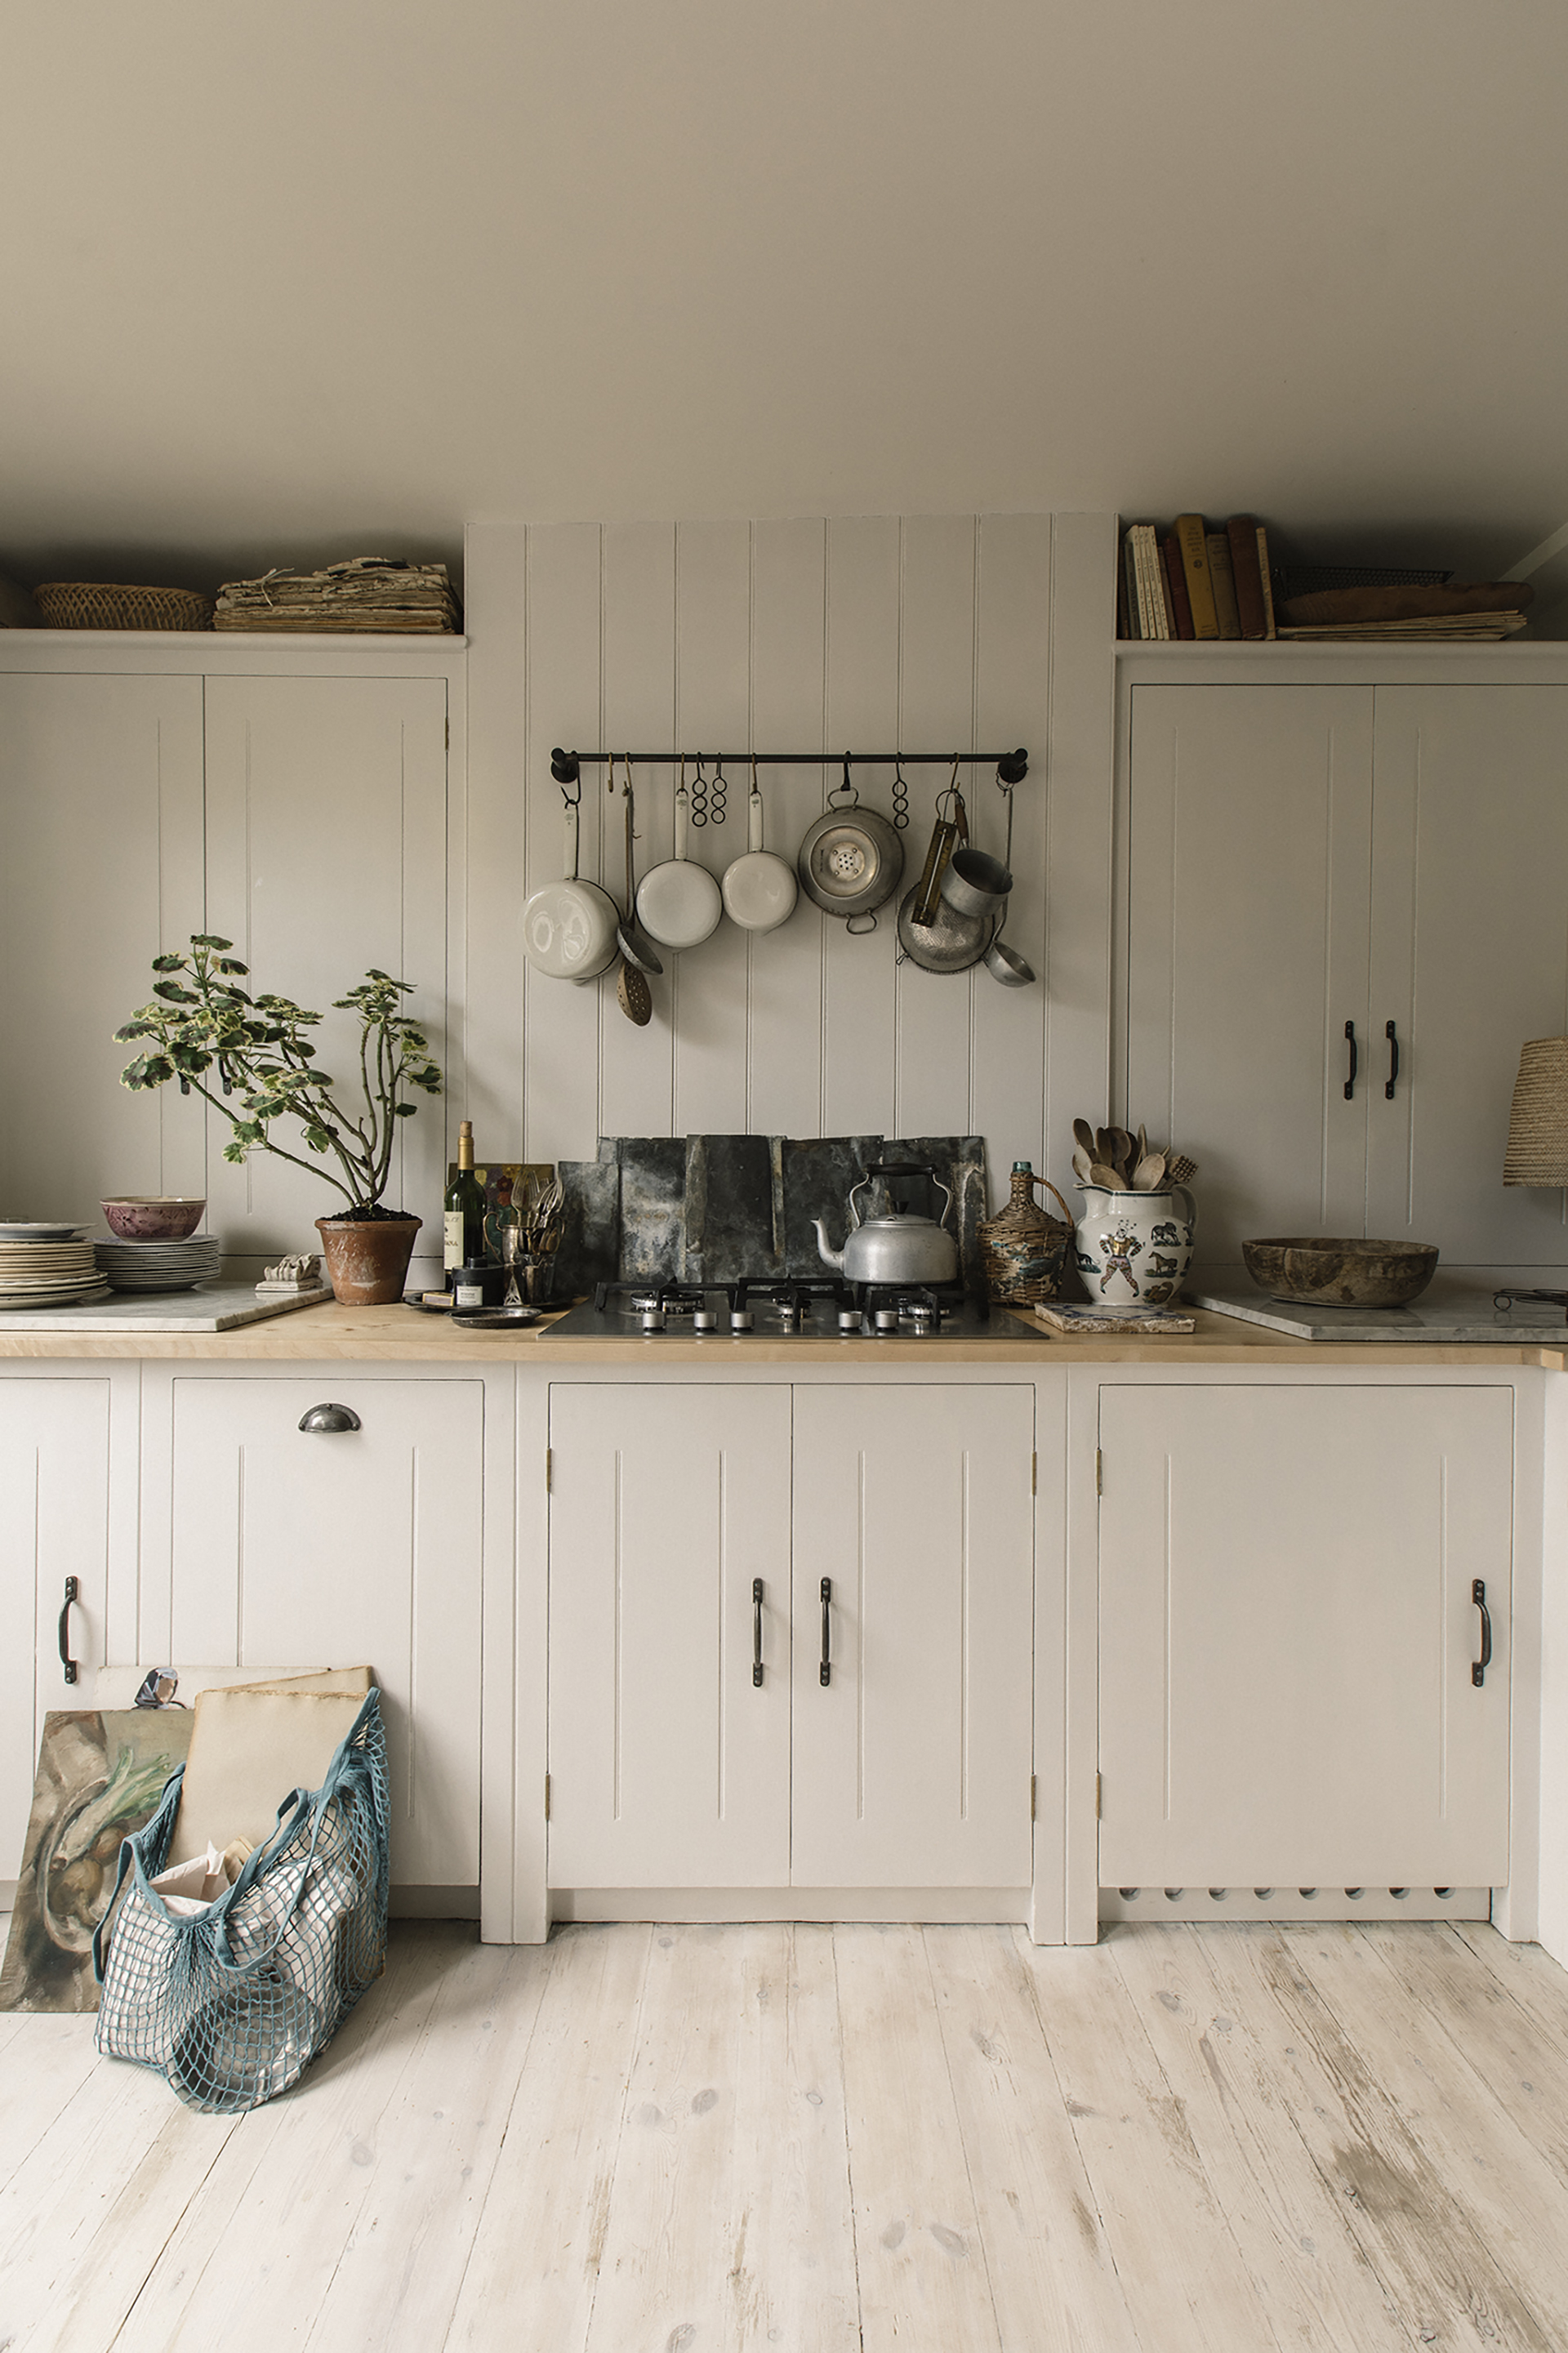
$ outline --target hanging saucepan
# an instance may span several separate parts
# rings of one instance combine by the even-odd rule
[[[998,926],[994,913],[976,914],[963,913],[939,894],[931,922],[926,925],[914,921],[918,898],[918,886],[905,893],[900,907],[897,924],[901,956],[931,973],[949,974],[966,970],[984,958]]]
[[[802,886],[812,900],[828,913],[845,919],[851,933],[875,929],[875,911],[896,892],[903,870],[903,844],[891,823],[874,810],[861,807],[850,778],[850,761],[845,756],[843,784],[829,794],[827,810],[808,828],[798,851],[797,868]]]
[[[753,758],[752,787],[749,802],[749,850],[733,860],[725,872],[721,885],[725,911],[740,928],[760,934],[771,931],[784,923],[795,908],[798,888],[795,871],[785,860],[763,849],[763,804],[756,780],[756,764]]]
[[[686,858],[689,803],[683,775],[675,799],[674,857],[649,871],[637,890],[636,911],[646,932],[660,944],[679,951],[700,944],[710,936],[721,917],[723,902],[719,882],[707,868]]]
[[[524,907],[522,923],[524,951],[529,965],[542,975],[584,982],[607,970],[617,958],[617,912],[609,895],[595,884],[579,880],[579,797],[565,803],[565,863],[569,871],[565,880],[546,885],[531,895]]]

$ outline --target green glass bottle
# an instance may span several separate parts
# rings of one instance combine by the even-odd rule
[[[459,1131],[457,1174],[446,1191],[444,1201],[444,1266],[448,1286],[456,1269],[483,1260],[485,1253],[484,1229],[485,1196],[474,1174],[474,1145],[471,1122],[462,1121]]]

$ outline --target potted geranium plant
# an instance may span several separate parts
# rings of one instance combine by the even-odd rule
[[[417,1110],[405,1091],[439,1093],[442,1076],[418,1025],[400,1009],[413,986],[374,968],[334,1006],[358,1015],[361,1109],[346,1108],[333,1077],[315,1066],[315,1048],[308,1033],[323,1017],[274,993],[249,995],[241,985],[249,968],[230,953],[232,943],[216,935],[195,934],[186,953],[163,953],[153,960],[153,997],[115,1036],[142,1049],[121,1074],[124,1085],[139,1092],[176,1081],[184,1093],[195,1090],[231,1123],[225,1159],[242,1165],[252,1150],[263,1150],[321,1176],[345,1206],[316,1222],[335,1297],[354,1304],[384,1303],[400,1299],[420,1218],[383,1207],[398,1123]],[[315,1166],[274,1138],[271,1124],[285,1113],[298,1121]]]

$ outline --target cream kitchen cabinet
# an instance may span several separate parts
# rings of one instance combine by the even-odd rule
[[[10,1694],[0,1714],[0,1879],[14,1878],[22,1853],[45,1712],[89,1705],[93,1672],[107,1658],[110,1545],[110,1377],[62,1375],[0,1378],[0,1652],[6,1661]],[[76,1670],[68,1681],[61,1645]]]
[[[1510,1643],[1514,1397],[1508,1386],[1103,1385],[1100,1392],[1100,1877],[1106,1888],[1436,1889],[1506,1883],[1510,1860]]]
[[[550,1402],[549,1883],[554,1890],[1026,1889],[1031,1864],[1034,1393],[1031,1386],[906,1386],[891,1380],[852,1385],[552,1383]]]
[[[373,1665],[383,1696],[391,1758],[393,1881],[403,1885],[472,1888],[479,1883],[480,1635],[485,1396],[482,1379],[363,1378],[346,1367],[238,1377],[150,1366],[144,1370],[143,1563],[140,1634],[142,1657],[210,1665],[270,1666],[295,1662]],[[359,1427],[300,1428],[318,1406],[345,1407]]]
[[[1568,1261],[1562,1196],[1500,1187],[1509,1102],[1521,1042],[1562,1029],[1568,1014],[1568,933],[1562,921],[1562,878],[1568,864],[1568,685],[1543,683],[1293,684],[1278,678],[1266,684],[1133,684],[1129,707],[1124,1108],[1132,1120],[1170,1134],[1201,1164],[1199,1258],[1231,1264],[1247,1234],[1322,1231],[1432,1240],[1449,1264],[1553,1266]]]

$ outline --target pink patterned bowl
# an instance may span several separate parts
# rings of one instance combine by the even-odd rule
[[[205,1206],[205,1197],[128,1197],[101,1202],[102,1212],[112,1233],[126,1240],[180,1240],[193,1234],[201,1220]]]

